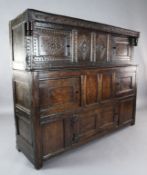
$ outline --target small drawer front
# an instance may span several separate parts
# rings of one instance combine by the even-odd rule
[[[44,80],[40,80],[39,90],[40,92],[39,96],[40,102],[41,115],[48,115],[53,113],[57,113],[74,109],[80,106],[80,98],[81,94],[80,89],[80,77],[61,77],[63,78],[59,78]]]
[[[136,76],[135,72],[130,73],[132,72],[130,72],[126,73],[128,72],[120,73],[118,72],[116,75],[116,84],[115,88],[116,96],[120,96],[131,95],[135,94],[136,88]]]

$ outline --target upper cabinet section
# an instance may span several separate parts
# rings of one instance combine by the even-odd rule
[[[137,41],[139,36],[139,32],[138,32],[108,25],[83,20],[74,18],[51,14],[38,11],[34,10],[27,10],[15,19],[10,22],[10,38],[12,49],[13,69],[24,69],[29,70],[46,69],[67,67],[102,66],[117,64],[128,64],[132,63],[133,47],[137,45]]]

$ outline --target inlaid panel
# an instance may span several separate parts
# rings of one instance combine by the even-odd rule
[[[96,36],[96,41],[95,45],[96,49],[96,54],[94,56],[94,60],[97,62],[106,62],[107,60],[107,48],[108,48],[107,46],[108,42],[107,44],[108,40],[108,35],[99,33],[97,33]]]
[[[91,57],[91,32],[86,31],[82,30],[79,30],[78,33],[78,37],[77,39],[78,43],[77,42],[78,46],[77,44],[78,56],[78,61],[90,61]]]
[[[34,31],[33,42],[34,50],[34,62],[40,62],[40,63],[52,61],[63,61],[61,60],[67,61],[71,61],[72,54],[71,51],[71,46],[72,48],[71,41],[71,31],[58,29],[57,27],[55,28],[36,27]]]
[[[39,87],[40,89],[40,96],[39,94],[40,100],[40,105],[42,113],[40,114],[44,115],[46,110],[47,114],[59,112],[76,108],[80,106],[80,77],[64,77],[60,79],[57,79],[59,78],[45,80],[41,80],[40,83]]]

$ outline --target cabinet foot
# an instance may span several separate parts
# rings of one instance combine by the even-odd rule
[[[135,121],[132,121],[131,124],[131,126],[135,125]]]

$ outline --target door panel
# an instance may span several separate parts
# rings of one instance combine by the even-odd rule
[[[132,121],[134,117],[135,103],[134,98],[128,98],[120,101],[119,112],[119,123],[120,125],[128,123]]]
[[[111,59],[113,62],[122,61],[130,61],[132,56],[131,54],[132,50],[132,48],[129,43],[129,39],[125,37],[121,37],[113,36],[111,38],[110,44],[112,45],[110,46],[111,52]]]
[[[116,75],[116,83],[115,90],[116,96],[120,96],[134,94],[135,92],[136,86],[135,88],[136,80],[136,76],[135,72],[129,73],[125,72],[123,73],[117,72]]]
[[[48,111],[48,114],[59,112],[67,110],[74,109],[80,106],[80,83],[80,77],[65,77],[58,79],[59,78],[50,79],[46,80],[46,79],[40,81],[39,87],[40,93],[40,105],[42,113],[43,116],[43,111]]]
[[[98,114],[98,110],[88,110],[88,111],[77,113],[79,114],[73,115],[73,117],[71,119],[71,125],[73,129],[72,143],[74,144],[75,143],[80,142],[87,139],[88,138],[96,134],[97,132],[97,126]]]

